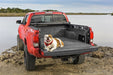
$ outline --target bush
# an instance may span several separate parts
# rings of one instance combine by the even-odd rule
[[[6,8],[1,8],[0,11],[0,13],[23,13],[34,12],[34,10],[29,9],[25,9],[15,8],[11,8],[7,7],[9,8],[4,9]]]

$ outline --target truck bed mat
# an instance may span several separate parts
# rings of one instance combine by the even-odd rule
[[[60,38],[64,43],[64,47],[62,48],[58,48],[55,50],[51,52],[46,51],[48,50],[43,50],[44,52],[44,56],[61,56],[68,55],[81,54],[82,53],[96,51],[97,49],[97,47],[96,46],[92,46],[83,42],[81,42],[77,40],[67,38],[61,37]]]

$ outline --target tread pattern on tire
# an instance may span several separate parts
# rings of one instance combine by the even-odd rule
[[[17,49],[18,51],[21,50],[23,51],[24,50],[24,46],[23,42],[20,38],[18,34],[17,36]]]
[[[31,71],[29,70],[34,70],[35,68],[35,63],[36,57],[32,55],[31,56],[27,50],[27,46],[25,44],[24,49],[24,62],[26,69],[26,70]]]
[[[85,59],[85,55],[80,55],[74,58],[72,58],[73,60],[73,64],[80,64],[84,63]]]

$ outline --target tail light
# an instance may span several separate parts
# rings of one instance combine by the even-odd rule
[[[93,42],[94,34],[91,27],[89,27],[90,31],[90,43],[93,47],[94,46]]]
[[[35,48],[39,47],[39,38],[38,34],[35,34],[33,37],[33,45]]]

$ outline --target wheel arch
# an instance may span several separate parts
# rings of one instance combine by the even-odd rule
[[[24,40],[24,44],[27,45],[27,41],[25,37]]]

